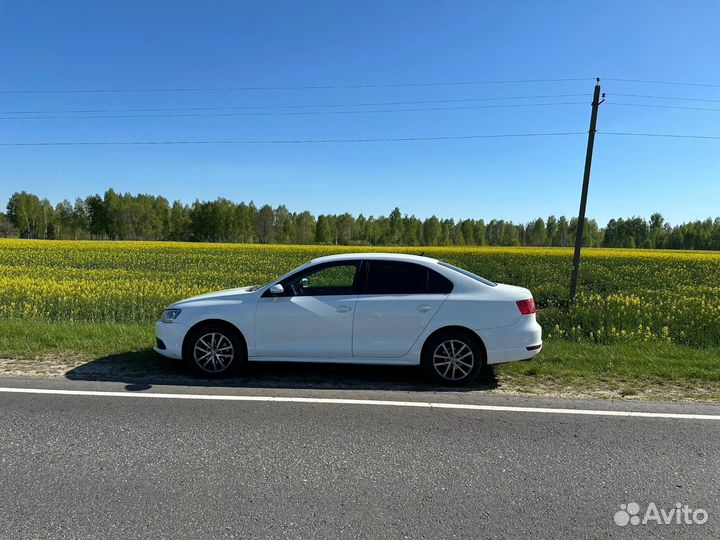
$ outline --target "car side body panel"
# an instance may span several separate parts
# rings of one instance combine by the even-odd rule
[[[435,294],[407,295],[359,295],[356,306],[353,333],[353,356],[358,359],[371,358],[400,358],[408,354],[412,347],[424,330],[439,313],[448,296]]]
[[[254,356],[279,357],[296,356],[309,359],[316,357],[352,357],[353,320],[357,299],[356,295],[262,297],[256,302],[255,317],[255,347]]]

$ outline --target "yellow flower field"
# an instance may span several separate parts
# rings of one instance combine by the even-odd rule
[[[184,297],[215,290],[265,282],[316,256],[344,252],[372,249],[324,246],[275,246],[149,242],[35,241],[0,239],[0,317],[17,319],[32,318],[54,321],[86,321],[153,322],[165,305]],[[642,340],[673,342],[698,347],[720,345],[720,253],[631,250],[585,249],[583,255],[579,293],[575,306],[568,307],[566,301],[572,255],[571,250],[558,248],[380,248],[373,251],[399,251],[441,258],[493,280],[530,287],[542,312],[538,315],[548,337],[601,342]]]

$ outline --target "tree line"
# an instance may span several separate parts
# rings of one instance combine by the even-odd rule
[[[557,217],[537,218],[522,225],[503,220],[464,219],[456,220],[432,216],[423,220],[404,214],[397,207],[387,216],[354,216],[348,213],[314,215],[308,211],[291,212],[283,205],[273,208],[268,205],[258,207],[252,202],[239,204],[221,197],[213,201],[196,201],[189,205],[176,201],[171,203],[164,197],[145,194],[118,193],[109,188],[103,195],[95,194],[73,201],[65,200],[53,206],[47,199],[22,191],[11,196],[5,213],[0,213],[0,235],[36,239],[167,240],[182,241],[299,244],[446,246],[454,245],[533,246],[573,246],[577,222],[576,218]],[[671,227],[657,212],[647,221],[640,217],[611,219],[603,230],[592,218],[585,223],[582,244],[589,246],[720,250],[720,219],[689,222]]]

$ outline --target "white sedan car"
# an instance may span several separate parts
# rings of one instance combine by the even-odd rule
[[[534,300],[529,290],[520,287],[494,283],[461,268],[427,257],[382,253],[362,254],[358,253],[317,258],[268,284],[221,291],[183,300],[169,306],[156,324],[156,352],[171,358],[183,359],[199,374],[206,376],[226,376],[236,373],[245,362],[292,361],[389,365],[421,365],[435,382],[450,385],[465,385],[476,379],[484,365],[530,359],[539,353],[542,346],[541,328],[536,321]]]

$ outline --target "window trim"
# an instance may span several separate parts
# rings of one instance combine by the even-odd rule
[[[318,263],[295,272],[278,281],[274,282],[265,290],[261,296],[263,298],[313,297],[340,296],[357,295],[363,269],[364,261],[359,259],[347,259],[349,260],[327,261],[329,262]],[[336,266],[356,266],[356,271],[353,282],[351,293],[337,294],[309,295],[300,295],[292,294],[287,285],[290,282],[301,278],[305,275],[323,270],[323,269]],[[285,290],[284,294],[280,295],[274,295],[270,293],[270,288],[275,284],[281,284]]]

